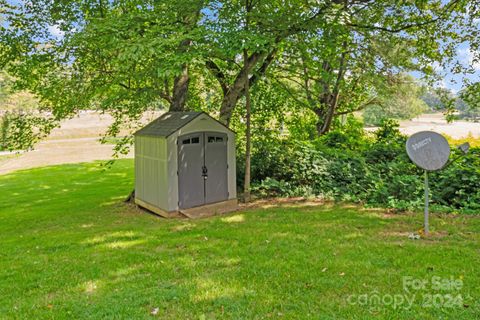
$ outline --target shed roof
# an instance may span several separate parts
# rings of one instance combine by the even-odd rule
[[[192,112],[168,112],[164,114],[147,125],[143,128],[137,131],[134,135],[147,136],[156,136],[167,137],[175,132],[202,114],[206,114],[210,118],[215,121],[218,121],[203,112],[190,111]]]

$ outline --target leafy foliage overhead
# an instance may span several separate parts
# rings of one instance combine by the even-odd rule
[[[267,83],[282,87],[296,99],[298,108],[312,110],[317,116],[317,132],[327,132],[336,116],[362,108],[376,99],[378,86],[385,82],[385,78],[401,71],[418,70],[427,75],[434,75],[433,63],[444,66],[454,63],[457,45],[469,41],[474,49],[478,46],[478,26],[475,22],[480,10],[476,2],[464,0],[397,1],[389,0],[269,0],[225,1],[203,0],[146,0],[99,1],[79,0],[13,2],[8,0],[0,0],[0,67],[14,76],[16,88],[30,91],[38,97],[47,125],[37,132],[47,131],[55,124],[85,109],[93,109],[112,114],[115,120],[107,135],[117,135],[121,125],[134,125],[147,108],[167,107],[172,110],[197,109],[209,97],[219,105],[209,110],[218,114],[221,121],[229,125],[248,84],[252,88],[263,78],[270,78]],[[464,70],[455,65],[457,73]],[[247,59],[240,59],[245,52]]]

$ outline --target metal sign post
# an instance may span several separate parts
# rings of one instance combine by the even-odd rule
[[[429,185],[428,172],[439,170],[445,167],[450,157],[450,147],[447,141],[444,137],[437,133],[429,131],[422,131],[413,135],[407,140],[406,147],[407,153],[410,158],[416,165],[424,170],[425,207],[424,210],[424,234],[429,235]]]
[[[424,169],[425,194],[425,200],[424,219],[424,231],[425,235],[428,235],[429,231],[429,188],[428,171]]]
[[[449,162],[450,152],[450,147],[447,140],[440,134],[430,131],[423,131],[413,134],[407,141],[406,146],[406,150],[409,157],[416,165],[424,170],[425,207],[424,212],[424,234],[429,235],[429,183],[428,172],[443,169],[462,157],[461,155]],[[470,146],[467,142],[457,147],[464,155],[468,153]]]

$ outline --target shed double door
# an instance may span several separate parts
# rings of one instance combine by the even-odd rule
[[[227,170],[228,170],[227,159],[227,135],[223,133],[207,132],[199,132],[180,136],[178,139],[178,173],[179,209],[185,209],[211,203],[223,201],[228,199]]]

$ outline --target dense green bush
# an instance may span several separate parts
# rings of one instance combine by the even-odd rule
[[[432,175],[432,196],[434,201],[439,204],[452,208],[480,211],[480,148],[472,148],[467,157],[460,157],[459,151],[455,150],[454,158],[459,156],[459,159],[443,170]]]
[[[266,141],[258,140],[252,159],[253,192],[259,197],[278,196],[314,196],[337,200],[361,202],[367,205],[391,207],[401,210],[410,210],[422,208],[424,201],[424,173],[410,161],[405,151],[406,137],[399,132],[397,122],[387,120],[383,122],[380,129],[373,135],[369,136],[361,130],[357,130],[354,125],[347,128],[335,130],[319,139],[311,141],[297,141],[279,138],[275,142],[270,138]],[[445,209],[449,211],[457,211],[472,212],[480,210],[480,148],[472,148],[471,152],[441,171],[430,174],[432,204],[438,209]],[[455,149],[452,155],[452,160],[460,155]],[[351,138],[354,129],[356,138]],[[239,163],[239,168],[243,169],[243,163]]]

